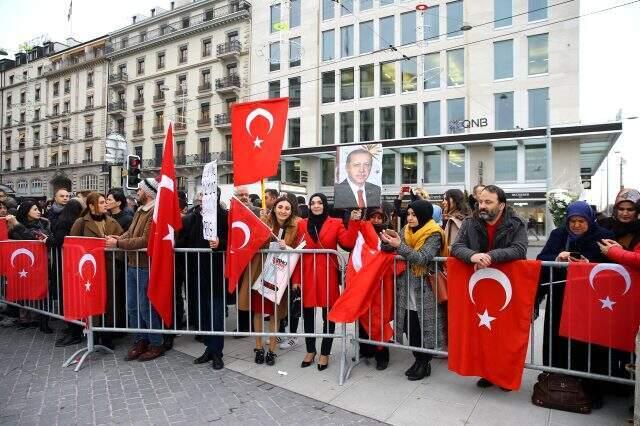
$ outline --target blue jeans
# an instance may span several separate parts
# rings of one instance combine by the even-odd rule
[[[127,311],[129,324],[129,328],[162,329],[161,321],[157,313],[151,305],[147,295],[149,272],[148,268],[140,268],[128,267],[127,272]],[[160,346],[162,342],[161,334],[153,333],[136,333],[134,336],[134,344],[143,341],[147,341],[154,346]]]
[[[214,296],[212,299],[212,319],[213,331],[223,331],[224,327],[225,313],[225,308],[223,302],[223,298],[219,296],[218,297]],[[223,355],[224,341],[224,337],[220,335],[209,335],[204,337],[204,342],[209,352],[214,353],[222,357]]]

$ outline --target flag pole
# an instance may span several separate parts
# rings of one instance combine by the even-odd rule
[[[261,180],[261,191],[262,209],[265,210],[266,210],[265,190],[265,181],[263,177]]]

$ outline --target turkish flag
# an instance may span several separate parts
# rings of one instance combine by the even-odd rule
[[[225,275],[229,280],[229,292],[231,293],[235,291],[237,284],[244,270],[251,260],[254,255],[272,235],[270,228],[263,222],[250,210],[236,198],[232,196],[228,218],[229,235],[226,254]]]
[[[3,241],[8,239],[8,233],[7,222],[5,218],[0,218],[0,241]]]
[[[636,334],[640,325],[640,271],[630,269],[618,264],[602,263],[598,264],[569,262],[559,333],[562,336],[581,341],[630,352],[634,351]]]
[[[147,250],[150,258],[150,273],[147,294],[151,303],[165,324],[171,326],[172,320],[174,297],[174,260],[175,232],[181,230],[182,224],[176,187],[176,179],[173,154],[173,126],[170,121],[167,131],[160,174],[160,180],[157,193]]]
[[[63,249],[63,296],[64,318],[74,320],[80,320],[95,315],[105,314],[107,300],[105,246],[106,240],[101,238],[75,237],[66,236],[64,240]]]
[[[257,182],[264,178],[276,175],[284,139],[289,102],[288,98],[280,98],[233,104],[231,112],[234,182],[236,186]]]
[[[6,278],[6,299],[11,302],[28,300],[32,301],[44,299],[48,291],[48,256],[45,243],[41,241],[33,241],[14,240],[0,242],[0,255],[3,274]]]
[[[515,261],[492,265],[488,268],[475,270],[473,266],[450,256],[447,261],[448,283],[448,322],[449,344],[448,363],[449,369],[463,376],[479,376],[502,388],[516,390],[520,387],[528,343],[529,333],[541,265],[541,261],[527,260]]]
[[[338,299],[329,313],[328,320],[341,323],[349,323],[358,319],[372,340],[387,341],[393,336],[393,330],[390,324],[393,301],[393,273],[391,268],[394,257],[393,253],[384,252],[379,249],[379,241],[372,224],[365,221],[362,225],[348,264],[345,276],[346,287],[344,292]]]

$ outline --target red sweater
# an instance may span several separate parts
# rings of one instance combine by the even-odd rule
[[[640,244],[636,244],[633,250],[625,250],[622,246],[617,246],[610,248],[606,256],[611,260],[624,266],[640,269]]]

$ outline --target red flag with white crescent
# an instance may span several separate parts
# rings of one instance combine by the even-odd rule
[[[8,229],[7,222],[5,218],[0,218],[0,241],[3,241],[8,239]]]
[[[18,301],[31,301],[40,300],[46,297],[48,290],[48,256],[45,243],[41,241],[8,240],[0,242],[0,260],[2,273],[6,278],[6,299],[13,302]]]

